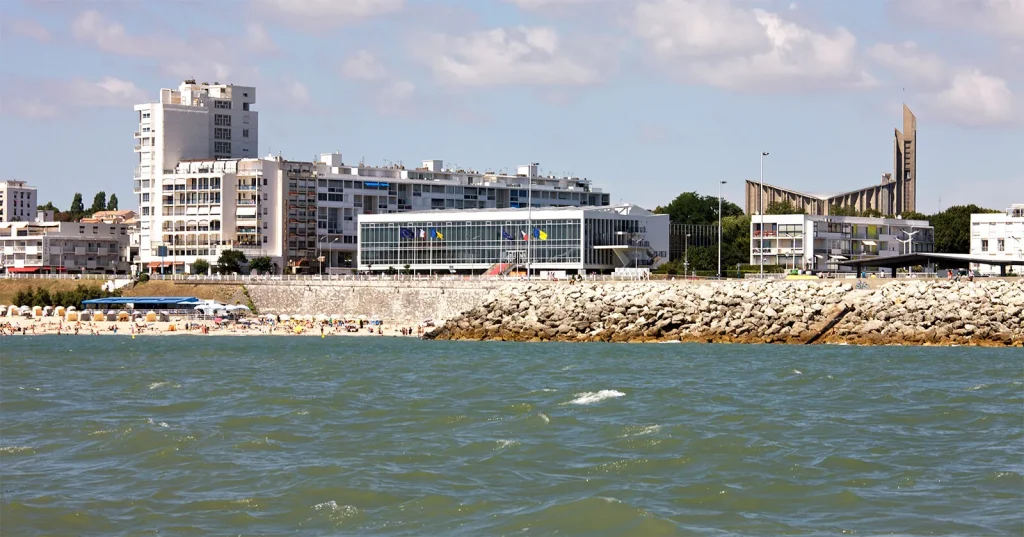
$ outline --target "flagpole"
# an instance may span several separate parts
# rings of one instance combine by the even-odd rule
[[[528,218],[527,241],[527,279],[530,280],[532,273],[532,192],[532,166],[529,166],[527,175],[528,177]]]

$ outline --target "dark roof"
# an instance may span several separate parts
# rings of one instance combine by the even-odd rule
[[[976,263],[997,266],[1007,266],[1024,264],[1021,259],[994,259],[984,256],[965,254],[935,253],[919,252],[917,253],[883,257],[876,257],[869,259],[857,259],[841,261],[836,264],[843,266],[897,267],[902,267],[940,261],[967,263]]]
[[[141,305],[178,305],[176,304],[191,305],[201,302],[198,298],[194,297],[111,297],[106,298],[86,300],[81,303],[84,305],[115,305],[134,304],[138,307]]]

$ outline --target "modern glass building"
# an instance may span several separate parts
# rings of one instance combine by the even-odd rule
[[[667,215],[657,215],[634,205],[599,207],[557,207],[541,208],[475,209],[359,215],[358,268],[363,271],[403,270],[407,265],[411,271],[447,271],[465,274],[506,274],[517,271],[610,272],[618,268],[649,269],[668,261],[669,220]]]

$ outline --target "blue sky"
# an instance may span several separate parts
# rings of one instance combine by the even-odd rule
[[[618,200],[654,208],[687,190],[716,195],[719,180],[729,181],[723,195],[742,206],[742,180],[758,178],[758,153],[766,150],[765,182],[811,192],[839,192],[873,184],[892,169],[892,129],[901,126],[900,102],[905,100],[918,115],[918,209],[928,214],[948,205],[973,203],[998,209],[1024,199],[1024,97],[1024,0],[446,0],[58,1],[5,0],[0,10],[0,139],[6,159],[1,179],[23,179],[40,187],[40,199],[67,208],[73,193],[115,192],[125,209],[137,205],[131,192],[134,103],[155,100],[161,87],[176,87],[184,78],[257,86],[261,151],[305,161],[322,152],[341,151],[348,162],[415,164],[432,158],[483,171],[513,170],[517,164],[540,161],[543,172],[588,177]]]

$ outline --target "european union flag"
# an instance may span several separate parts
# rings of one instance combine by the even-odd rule
[[[501,232],[501,236],[502,240],[514,241],[514,237],[502,228]]]
[[[406,228],[400,228],[400,237],[403,239],[414,239],[415,235],[412,229]]]

